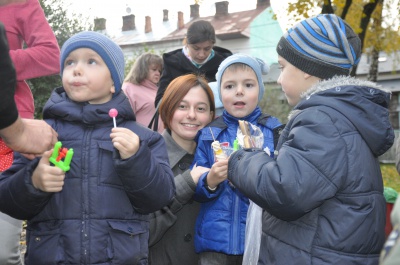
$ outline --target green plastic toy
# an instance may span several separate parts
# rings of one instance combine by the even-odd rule
[[[72,159],[74,153],[72,148],[68,149],[66,148],[62,148],[62,144],[60,141],[55,144],[52,155],[49,159],[50,162],[61,169],[65,172],[69,170],[70,168],[70,163]],[[61,159],[64,158],[64,160]]]
[[[233,150],[235,151],[239,150],[239,146],[238,139],[236,138],[233,143]]]

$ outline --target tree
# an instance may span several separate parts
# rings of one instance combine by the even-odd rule
[[[82,15],[70,14],[68,12],[64,0],[39,0],[48,21],[57,39],[59,45],[61,48],[66,40],[76,33],[85,30],[90,30],[91,26],[88,22],[88,19],[83,18]],[[59,75],[52,76],[49,76],[32,79],[28,81],[32,91],[35,101],[35,117],[40,119],[43,109],[43,107],[50,95],[52,90],[56,87],[61,86],[61,79]]]
[[[376,81],[378,72],[378,62],[379,52],[382,51],[389,53],[398,51],[400,46],[399,23],[399,15],[400,1],[396,0],[304,0],[290,3],[288,7],[288,14],[290,18],[295,14],[297,14],[295,21],[309,17],[317,13],[333,13],[339,16],[347,22],[353,28],[360,38],[362,42],[362,51],[372,57],[370,72],[368,76],[369,80]],[[353,68],[352,75],[355,75],[356,69]]]

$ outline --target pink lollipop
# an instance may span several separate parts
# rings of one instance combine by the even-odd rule
[[[109,116],[113,118],[114,128],[116,128],[116,121],[115,117],[119,114],[118,113],[117,109],[113,108],[109,110]]]

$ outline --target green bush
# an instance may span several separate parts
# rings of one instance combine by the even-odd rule
[[[381,169],[384,185],[385,187],[389,187],[392,188],[398,192],[400,192],[400,178],[399,173],[398,173],[394,164],[381,164]]]

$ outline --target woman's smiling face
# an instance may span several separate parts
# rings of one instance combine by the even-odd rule
[[[174,113],[170,125],[171,133],[175,141],[179,143],[181,141],[193,141],[198,131],[208,124],[212,119],[212,113],[210,109],[210,104],[209,99],[204,89],[200,86],[195,86],[189,90],[189,91],[182,100],[177,108]]]

